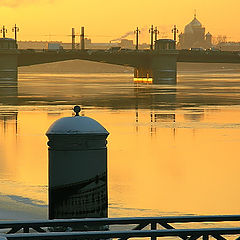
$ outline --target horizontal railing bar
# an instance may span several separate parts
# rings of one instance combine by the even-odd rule
[[[125,224],[150,223],[156,223],[161,222],[172,223],[176,223],[199,222],[210,222],[233,221],[240,221],[240,215],[212,215],[208,216],[182,216],[160,217],[142,217],[110,218],[92,218],[70,219],[48,220],[42,220],[20,221],[0,221],[0,227],[2,226],[7,227],[15,225],[22,226],[30,225],[35,226],[33,225],[44,226],[55,226],[55,224],[66,224],[71,223],[75,224],[82,223],[87,224],[85,223],[100,224]]]
[[[227,235],[233,235],[240,234],[240,228],[211,228],[207,229],[185,229],[163,230],[145,230],[123,231],[102,231],[80,232],[68,232],[36,233],[28,233],[10,234],[0,235],[9,239],[39,239],[43,240],[52,239],[63,239],[67,240],[72,239],[85,239],[83,238],[92,239],[121,238],[144,237],[162,237],[177,236],[175,237],[184,236],[199,237],[199,236],[216,234]]]
[[[30,227],[30,228],[35,227],[51,227],[58,226],[91,225],[113,225],[130,224],[157,223],[161,224],[168,223],[174,223],[207,222],[211,222],[234,221],[240,221],[240,215],[212,215],[210,216],[182,216],[160,217],[139,217],[131,218],[133,217],[127,218],[93,218],[71,219],[47,220],[42,220],[20,221],[0,221],[0,229],[7,228],[15,228],[15,227],[19,228]]]

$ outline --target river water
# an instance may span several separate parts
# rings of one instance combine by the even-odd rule
[[[219,65],[191,64],[179,66],[177,85],[158,85],[134,83],[132,70],[123,68],[105,71],[82,73],[76,68],[72,70],[59,63],[52,68],[47,65],[20,68],[18,83],[0,84],[0,219],[48,219],[48,156],[46,131],[53,122],[61,117],[72,116],[72,107],[77,104],[83,108],[81,114],[93,118],[102,124],[110,133],[108,140],[108,177],[109,217],[138,216],[158,216],[194,214],[198,215],[213,214],[239,214],[240,208],[239,174],[240,170],[239,154],[240,138],[240,65]]]

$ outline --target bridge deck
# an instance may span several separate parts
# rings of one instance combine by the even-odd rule
[[[209,63],[240,63],[240,52],[212,51],[208,50],[204,51],[182,50],[167,50],[161,51],[139,50],[121,50],[117,51],[103,50],[61,50],[57,51],[49,50],[18,50],[18,66],[25,66],[37,64],[53,62],[71,60],[76,59],[92,61],[121,65],[133,67],[150,67],[152,59],[157,56],[166,55],[177,54],[177,62],[186,62]]]

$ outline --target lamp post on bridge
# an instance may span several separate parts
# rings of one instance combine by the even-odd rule
[[[157,28],[158,27],[155,27],[154,32],[155,37],[155,41],[159,40],[158,39],[158,36],[159,32]]]
[[[86,49],[85,48],[85,38],[84,31],[84,27],[81,27],[80,41],[81,49],[82,50]]]
[[[140,29],[139,31],[138,26],[135,32],[134,30],[134,32],[136,35],[136,50],[138,50],[139,44],[139,39]]]
[[[7,38],[6,37],[7,30],[4,25],[3,26],[1,30],[2,35],[3,33],[3,38]]]
[[[150,30],[149,28],[150,38],[150,50],[153,50],[153,39],[154,31],[153,26],[152,24]]]
[[[178,30],[176,26],[175,24],[172,30],[173,36],[174,41],[176,42],[176,36],[178,32]]]
[[[71,34],[72,38],[72,50],[76,49],[75,48],[75,37],[76,37],[75,33],[75,29],[73,27],[72,29],[72,36]]]
[[[17,32],[19,32],[19,27],[16,26],[16,23],[15,25],[12,29],[12,33],[13,31],[15,35],[15,39],[17,42]]]

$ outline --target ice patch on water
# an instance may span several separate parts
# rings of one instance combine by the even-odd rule
[[[0,195],[0,203],[1,201],[0,210],[0,220],[14,220],[35,219],[47,219],[47,215],[48,207],[41,201],[28,198],[25,198],[21,196],[13,195]]]

